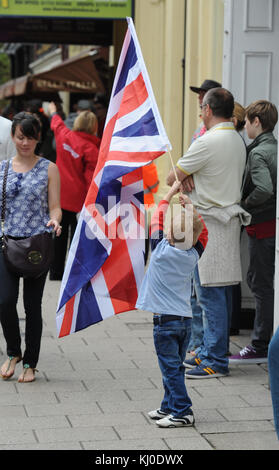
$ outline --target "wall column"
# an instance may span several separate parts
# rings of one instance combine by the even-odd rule
[[[183,87],[184,73],[183,69],[185,21],[185,0],[135,0],[135,26],[156,100],[167,134],[172,145],[172,156],[175,162],[179,158],[182,152],[183,128]],[[168,153],[156,160],[160,183],[160,187],[156,196],[157,202],[167,189],[166,179],[170,166]]]
[[[223,49],[224,13],[224,7],[223,0],[187,0],[186,45],[185,86],[184,127],[184,151],[186,151],[191,142],[191,138],[193,133],[200,123],[199,116],[199,111],[197,95],[190,90],[188,86],[200,86],[205,79],[211,79],[222,83]]]

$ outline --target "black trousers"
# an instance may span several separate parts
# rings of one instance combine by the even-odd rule
[[[65,262],[68,248],[68,244],[71,243],[73,237],[76,229],[77,223],[76,213],[62,209],[62,221],[61,219],[62,231],[60,237],[55,237],[53,241],[54,245],[53,256],[53,260],[50,267],[50,280],[61,280],[63,276],[65,266]]]
[[[253,294],[255,299],[255,315],[254,326],[251,345],[260,353],[267,354],[269,344],[273,330],[274,302],[274,283],[275,261],[275,237],[260,239],[252,237],[248,237],[249,243],[250,262],[247,275],[247,283]]]
[[[25,352],[22,356],[21,343],[21,335],[18,315],[17,310],[17,304],[19,293],[19,284],[20,278],[16,275],[10,272],[6,267],[2,252],[2,249],[0,245],[0,320],[7,346],[7,356],[15,356],[23,357],[23,364],[29,364],[32,369],[36,367],[39,357],[42,332],[42,297],[47,273],[36,279],[33,278],[23,279],[23,300],[26,318],[25,323]]]

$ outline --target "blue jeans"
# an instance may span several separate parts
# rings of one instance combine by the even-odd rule
[[[203,344],[196,350],[196,354],[202,362],[203,366],[211,368],[216,371],[224,374],[228,373],[228,358],[227,354],[228,350],[229,320],[229,312],[228,306],[232,291],[231,286],[213,287],[204,287],[200,285],[198,269],[197,267],[194,274],[197,281],[195,285],[198,290],[198,296],[200,305],[204,313],[205,318]]]
[[[191,409],[192,403],[190,397],[188,396],[185,384],[185,368],[183,364],[191,332],[191,318],[181,317],[181,320],[173,320],[162,324],[154,325],[153,333],[155,349],[158,357],[158,361],[162,375],[164,390],[164,397],[160,407],[161,411],[172,414],[176,419],[193,413]]]
[[[268,353],[268,362],[270,382],[270,387],[272,399],[274,419],[275,427],[279,441],[279,326],[276,331],[269,344]]]
[[[192,314],[192,318],[191,335],[189,344],[187,350],[192,351],[198,348],[202,344],[204,331],[204,325],[203,312],[199,304],[198,292],[198,288],[196,288],[196,280],[193,275],[192,284],[192,293],[191,300]]]

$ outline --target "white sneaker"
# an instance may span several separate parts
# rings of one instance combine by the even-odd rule
[[[150,419],[158,419],[158,420],[167,416],[168,416],[168,413],[166,413],[160,410],[161,409],[155,409],[157,410],[153,410],[149,412],[148,411],[148,415]]]
[[[194,416],[195,415],[187,415],[181,418],[175,418],[171,415],[169,415],[155,422],[160,427],[168,428],[185,427],[193,426],[195,421]]]

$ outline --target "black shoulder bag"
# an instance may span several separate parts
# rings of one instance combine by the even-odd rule
[[[19,276],[26,278],[26,277],[37,278],[48,271],[52,258],[52,233],[46,232],[29,237],[23,238],[12,237],[4,234],[4,227],[6,207],[6,189],[9,166],[9,161],[8,159],[4,172],[2,198],[1,222],[2,236],[2,248],[5,262],[8,269]]]

